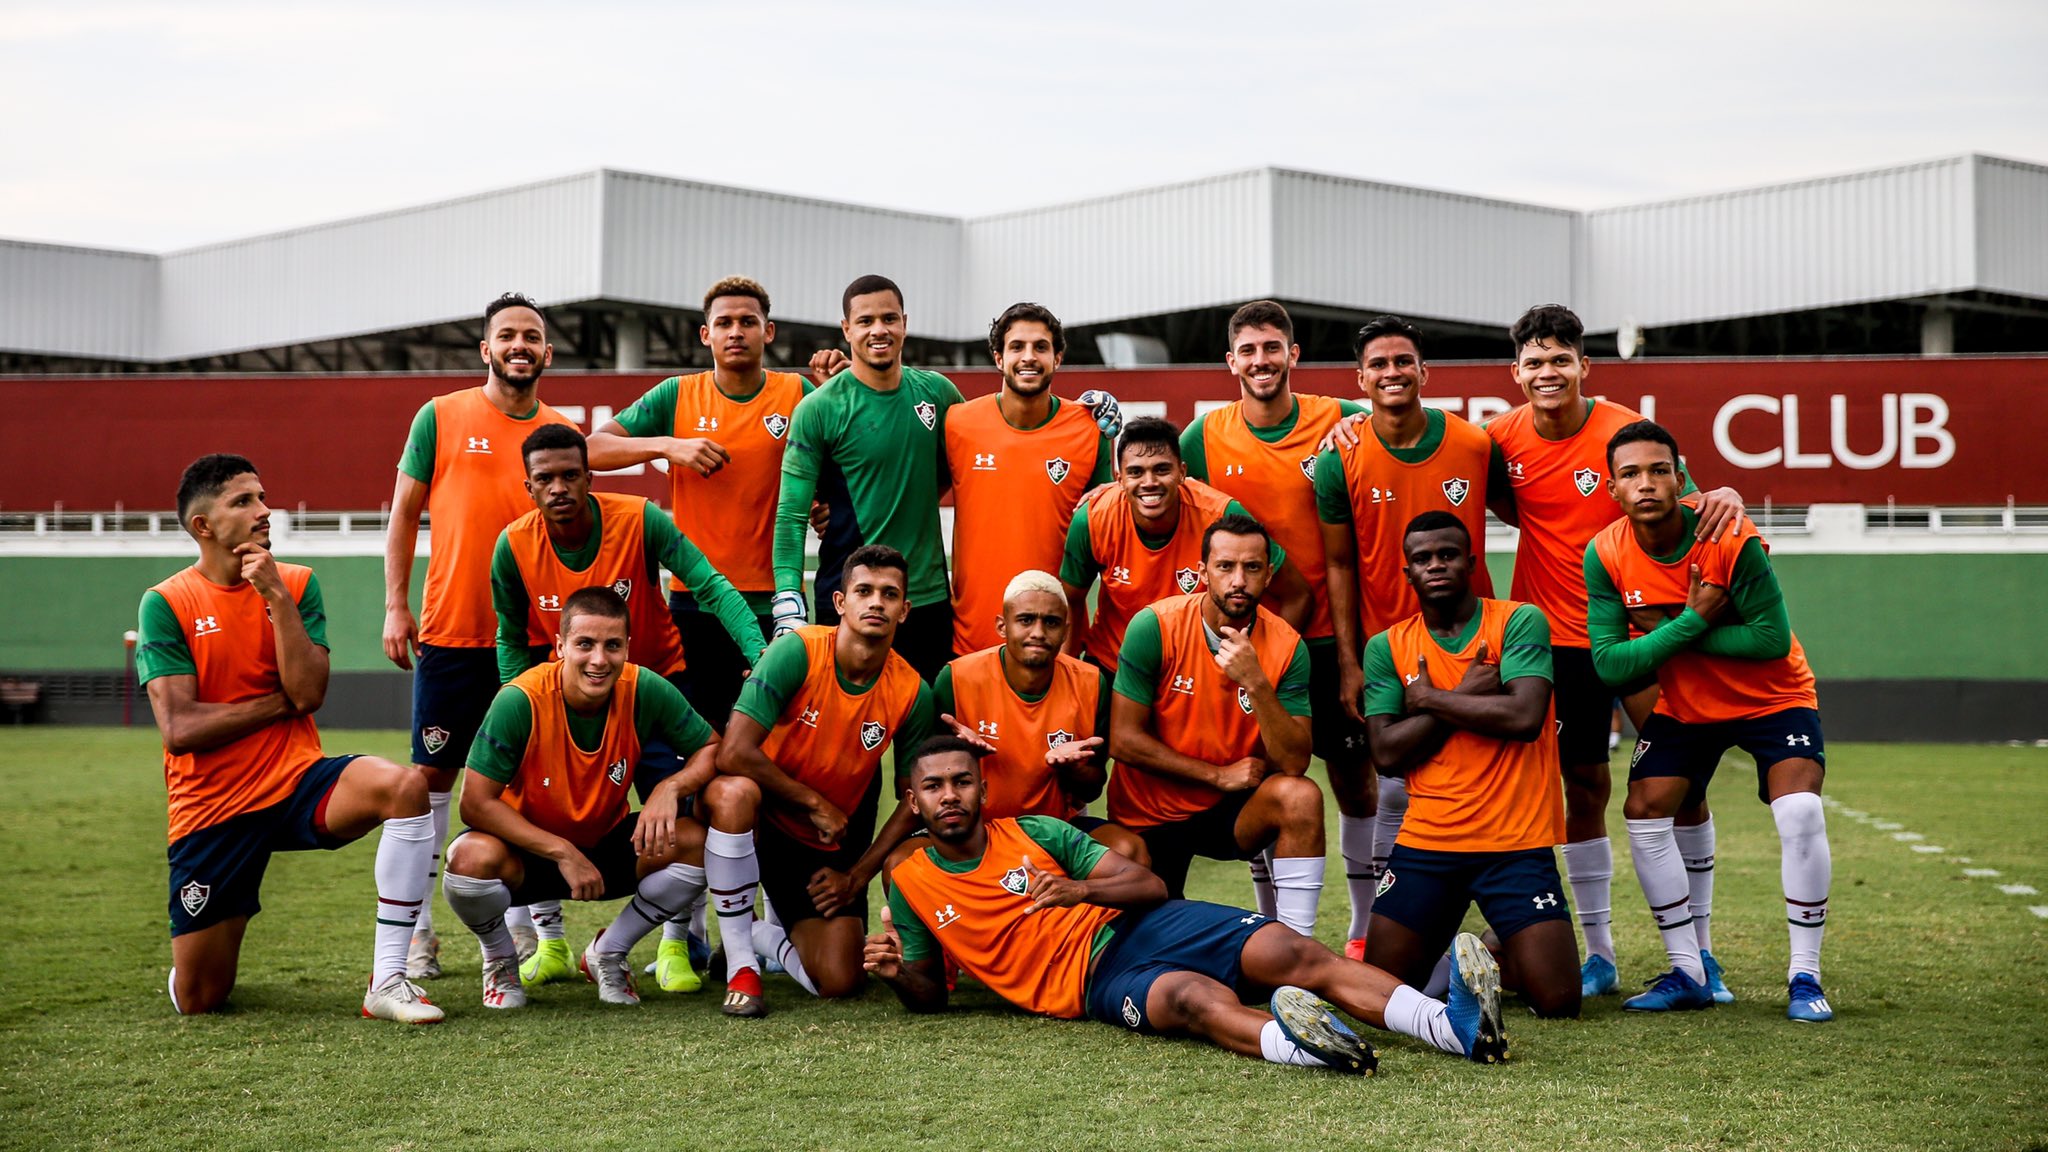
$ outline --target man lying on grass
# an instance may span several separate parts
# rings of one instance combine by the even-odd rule
[[[865,968],[890,985],[912,1012],[937,1011],[947,1006],[943,954],[1005,999],[1025,1010],[1067,1019],[1088,1016],[1144,1033],[1191,1035],[1272,1062],[1370,1074],[1377,1058],[1323,997],[1360,1021],[1422,1039],[1442,1050],[1488,1064],[1507,1057],[1500,1017],[1498,968],[1475,936],[1459,936],[1449,1004],[1428,998],[1383,971],[1341,958],[1313,940],[1255,912],[1197,901],[1167,900],[1161,879],[1055,818],[982,819],[981,749],[961,738],[941,736],[923,743],[908,768],[908,796],[930,833],[932,844],[893,867],[883,930],[865,940]],[[1266,1011],[1243,1002],[1270,996]]]

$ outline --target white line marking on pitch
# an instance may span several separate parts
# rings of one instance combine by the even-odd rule
[[[1917,853],[1928,854],[1936,854],[1945,852],[1945,848],[1940,846],[1921,844],[1911,845],[1911,850]]]
[[[1892,837],[1895,841],[1904,842],[1920,841],[1925,839],[1924,835],[1916,832],[1895,832]]]
[[[2048,919],[2048,906],[2031,906],[2030,909],[2037,917]]]
[[[1892,821],[1880,821],[1873,824],[1872,827],[1880,831],[1894,831],[1903,828],[1903,824]]]
[[[2017,896],[2029,896],[2038,894],[2038,890],[2031,885],[2014,883],[1999,885],[2000,890],[2005,894]]]
[[[1978,878],[1988,878],[2002,875],[1998,869],[1977,867],[1975,868],[1965,868],[1964,873],[1965,877]]]

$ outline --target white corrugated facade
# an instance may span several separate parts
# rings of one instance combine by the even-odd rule
[[[1283,169],[1260,169],[975,220],[925,215],[603,169],[446,202],[157,256],[0,240],[0,351],[163,362],[466,320],[508,287],[553,304],[590,302],[696,310],[704,287],[725,274],[751,274],[772,288],[779,320],[836,324],[841,286],[862,272],[885,272],[905,286],[913,336],[972,342],[989,317],[1016,299],[1044,300],[1077,326],[1223,306],[1261,295],[1344,310],[1381,310],[1470,324],[1506,324],[1532,302],[1572,302],[1595,331],[1612,331],[1626,316],[1650,327],[1978,290],[2048,300],[2048,167],[1969,155],[1797,183],[1585,213]]]

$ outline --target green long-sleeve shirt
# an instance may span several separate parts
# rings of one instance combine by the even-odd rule
[[[1643,636],[1629,639],[1629,618],[1624,601],[1592,544],[1588,544],[1583,565],[1588,589],[1588,635],[1596,672],[1611,686],[1644,680],[1680,651],[1692,646],[1709,655],[1758,660],[1781,659],[1790,649],[1792,635],[1782,592],[1760,538],[1746,540],[1733,567],[1729,597],[1741,621],[1714,625],[1687,607]],[[1699,516],[1692,508],[1681,506],[1684,528],[1679,552],[1654,558],[1661,564],[1677,563],[1692,546]]]

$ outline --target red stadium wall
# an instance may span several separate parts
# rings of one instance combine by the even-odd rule
[[[1587,391],[1638,408],[1673,429],[1703,484],[1734,483],[1752,503],[1885,502],[1908,504],[2048,504],[2048,476],[2035,435],[2048,404],[2048,357],[1597,362]],[[255,460],[278,506],[365,511],[388,503],[397,458],[412,417],[424,400],[469,382],[461,376],[362,375],[358,376],[128,376],[97,378],[15,378],[0,382],[10,419],[0,426],[0,449],[13,464],[0,491],[0,507],[13,511],[65,507],[76,510],[168,508],[184,464],[205,451],[237,451]],[[1159,401],[1177,424],[1191,419],[1197,400],[1235,398],[1235,382],[1220,366],[1132,370],[1077,368],[1060,373],[1063,395],[1099,386],[1127,401]],[[586,430],[637,399],[659,376],[557,373],[543,379],[542,394],[552,405],[577,408]],[[1482,420],[1521,400],[1505,366],[1457,364],[1431,371],[1430,398]],[[1295,383],[1302,391],[1356,397],[1355,372],[1345,365],[1298,369]],[[601,487],[666,496],[666,478],[650,470],[638,476],[606,476]],[[998,378],[988,369],[949,372],[970,397],[995,389]]]

